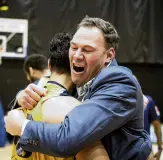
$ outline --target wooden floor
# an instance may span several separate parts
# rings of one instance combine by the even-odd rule
[[[7,147],[1,148],[0,149],[0,159],[3,160],[12,160],[10,159],[11,153],[11,146],[9,145],[5,146]],[[157,149],[156,145],[153,145],[153,148],[154,152],[158,150]],[[160,159],[161,160],[163,160],[163,152]]]

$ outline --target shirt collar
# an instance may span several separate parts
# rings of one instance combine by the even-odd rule
[[[78,100],[83,102],[86,94],[88,91],[95,78],[92,79],[82,86],[81,87],[77,87],[78,99]],[[110,63],[106,66],[109,67],[111,65],[112,61],[110,61]]]

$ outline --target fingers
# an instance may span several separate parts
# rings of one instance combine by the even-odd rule
[[[45,89],[34,84],[29,84],[26,89],[20,92],[17,97],[18,103],[18,104],[24,108],[28,109],[32,109],[37,103],[41,98],[42,96],[46,95]]]
[[[20,93],[19,93],[18,97],[17,95],[18,104],[24,108],[28,109],[32,109],[37,103],[36,101],[29,96],[25,90],[24,90]]]
[[[18,115],[25,118],[25,114],[24,114],[23,110],[22,110],[18,108],[16,110],[15,108],[15,113],[14,114],[16,113]],[[13,110],[13,111],[14,111],[14,110]]]
[[[28,89],[28,88],[24,90],[26,96],[23,97],[32,105],[35,105],[41,98],[41,96],[37,93],[31,89]]]
[[[42,88],[43,90],[43,95],[41,96],[45,96],[47,94],[48,90],[46,88]]]
[[[21,106],[24,108],[29,109],[29,110],[33,109],[35,105],[33,105],[27,102],[28,101],[23,101]]]
[[[5,123],[6,131],[12,135],[20,135],[21,133],[21,129],[26,119],[24,114],[22,110],[16,109],[13,110],[9,112],[8,111],[7,117],[6,115],[4,119]]]
[[[46,93],[45,88],[44,88],[40,86],[34,85],[36,84],[33,84],[29,85],[29,86],[31,90],[32,90],[40,96],[44,96]]]
[[[7,117],[4,118],[4,119],[6,132],[9,133],[8,127],[9,128],[7,125]],[[11,135],[12,135],[12,134],[11,133]]]

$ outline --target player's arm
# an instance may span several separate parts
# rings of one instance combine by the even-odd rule
[[[152,123],[154,127],[155,133],[157,138],[158,150],[160,148],[162,151],[162,135],[161,128],[161,124],[159,120],[155,120],[153,121],[152,122]]]
[[[102,141],[99,141],[95,143],[86,148],[79,152],[76,156],[77,160],[110,160],[110,159],[102,143],[100,142]]]
[[[62,97],[52,98],[44,102],[43,105],[42,109],[44,122],[51,123],[61,123],[64,119],[67,114],[75,107],[81,103],[73,97],[64,97],[66,96]],[[108,154],[107,153],[104,147],[100,141],[97,142],[84,149],[76,155],[77,160],[109,160]]]

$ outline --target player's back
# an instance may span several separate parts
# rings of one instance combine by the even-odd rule
[[[73,97],[65,96],[60,96],[58,97],[54,97],[49,99],[43,103],[42,108],[42,121],[49,123],[57,123],[55,124],[61,123],[64,119],[64,118],[67,114],[69,112],[73,109],[73,106],[75,106],[80,103],[75,99]],[[32,155],[33,159],[32,160],[65,160],[75,160],[75,157],[65,158],[60,158],[46,155],[36,152],[35,151]]]
[[[69,97],[70,99],[73,97],[71,97],[66,89],[58,83],[54,81],[50,81],[44,86],[47,88],[48,92],[46,96],[41,99],[37,105],[32,111],[28,110],[27,113],[28,118],[29,116],[35,121],[42,121],[50,123],[61,123],[67,113],[65,111],[68,106],[67,104],[63,109],[63,111],[60,110],[63,113],[64,110],[63,119],[62,117],[61,121],[56,121],[59,113],[59,107],[60,108],[59,104],[63,103],[64,101],[66,105],[66,102],[64,99],[64,98]],[[42,154],[37,152],[33,152],[32,155],[32,160],[70,160],[76,159],[74,157],[66,158],[60,158]],[[50,102],[53,102],[52,106],[51,104],[50,106]],[[55,100],[59,98],[59,102],[58,100]],[[57,103],[57,104],[55,103],[56,101]],[[71,108],[73,107],[68,107]]]
[[[42,98],[38,103],[34,109],[30,110],[24,110],[24,112],[27,118],[28,119],[36,121],[41,121],[51,123],[61,123],[63,120],[66,114],[72,109],[74,105],[72,105],[76,100],[76,104],[80,104],[79,103],[75,98],[71,97],[67,90],[61,85],[58,83],[54,81],[48,81],[48,83],[44,86],[46,87],[48,92],[45,97],[42,97]],[[76,158],[74,157],[66,158],[62,158],[46,155],[36,152],[32,152],[32,154],[26,154],[26,157],[19,157],[18,155],[16,156],[17,160],[73,160]],[[13,146],[12,155],[15,155],[16,152],[18,152],[19,148],[16,149],[16,145]],[[71,102],[71,99],[73,99],[73,102]],[[11,160],[15,160],[14,158]]]

